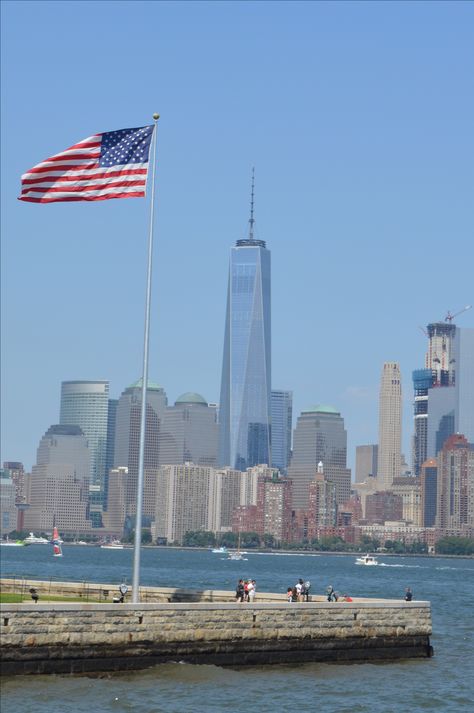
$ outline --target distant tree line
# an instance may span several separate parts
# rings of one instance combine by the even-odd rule
[[[439,540],[436,544],[436,553],[439,554],[462,555],[474,555],[474,539],[452,536],[454,537],[446,537]]]
[[[357,544],[346,543],[340,536],[329,536],[309,541],[289,542],[279,542],[271,535],[260,536],[257,532],[241,532],[240,537],[240,548],[251,549],[260,548],[294,550],[332,552],[370,552],[383,551],[395,554],[428,554],[428,548],[425,542],[418,541],[411,543],[405,543],[399,540],[387,540],[383,542],[376,538],[364,535]],[[183,545],[190,547],[216,547],[223,546],[235,549],[238,545],[238,537],[236,533],[229,532],[218,535],[210,531],[187,531],[183,539]],[[446,554],[469,555],[474,554],[474,540],[466,538],[447,537],[438,541],[436,548],[436,554]]]

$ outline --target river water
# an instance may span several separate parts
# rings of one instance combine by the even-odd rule
[[[230,561],[210,552],[147,547],[142,554],[141,580],[144,585],[232,589],[239,578],[256,578],[258,591],[283,592],[300,577],[312,582],[312,593],[323,593],[329,584],[342,593],[402,599],[405,586],[411,586],[415,599],[431,600],[432,605],[434,658],[393,663],[284,665],[231,669],[203,665],[167,664],[140,672],[106,675],[97,678],[62,676],[8,677],[2,681],[2,713],[131,713],[202,713],[213,711],[264,713],[276,711],[327,711],[331,713],[387,713],[436,711],[442,713],[456,713],[474,710],[474,559],[411,557],[379,557],[379,567],[356,567],[354,555],[247,554],[244,562]],[[49,580],[53,591],[56,580],[96,581],[113,584],[131,580],[132,550],[105,550],[95,547],[65,545],[63,559],[53,558],[50,546],[37,545],[24,548],[2,548],[2,575]]]

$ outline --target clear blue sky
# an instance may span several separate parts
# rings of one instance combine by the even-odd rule
[[[338,407],[346,420],[351,465],[356,444],[378,441],[378,384],[384,360],[401,363],[404,392],[404,451],[410,457],[411,419],[411,370],[423,366],[426,339],[418,327],[474,301],[473,195],[474,137],[474,3],[466,2],[32,2],[2,2],[2,205],[3,334],[2,460],[20,460],[30,469],[42,434],[59,418],[60,381],[71,379],[109,379],[114,398],[141,375],[148,199],[42,205],[17,202],[21,173],[43,159],[96,132],[150,124],[152,112],[161,112],[158,137],[157,209],[150,361],[150,378],[164,386],[172,403],[185,390],[199,391],[211,402],[219,399],[229,248],[247,229],[251,166],[256,166],[256,234],[272,251],[273,387],[294,389],[295,414],[318,401]],[[458,319],[459,326],[474,326],[473,309]]]

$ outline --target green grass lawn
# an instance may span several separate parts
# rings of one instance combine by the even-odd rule
[[[23,600],[21,595],[20,594],[12,593],[0,593],[0,603],[21,603]]]

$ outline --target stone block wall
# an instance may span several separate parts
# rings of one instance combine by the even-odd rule
[[[3,673],[88,672],[142,668],[162,662],[183,660],[195,663],[213,663],[221,665],[235,665],[308,661],[337,661],[375,660],[430,656],[431,615],[429,602],[372,601],[345,603],[292,603],[267,601],[253,604],[227,602],[111,604],[5,604],[1,606],[1,661]]]

